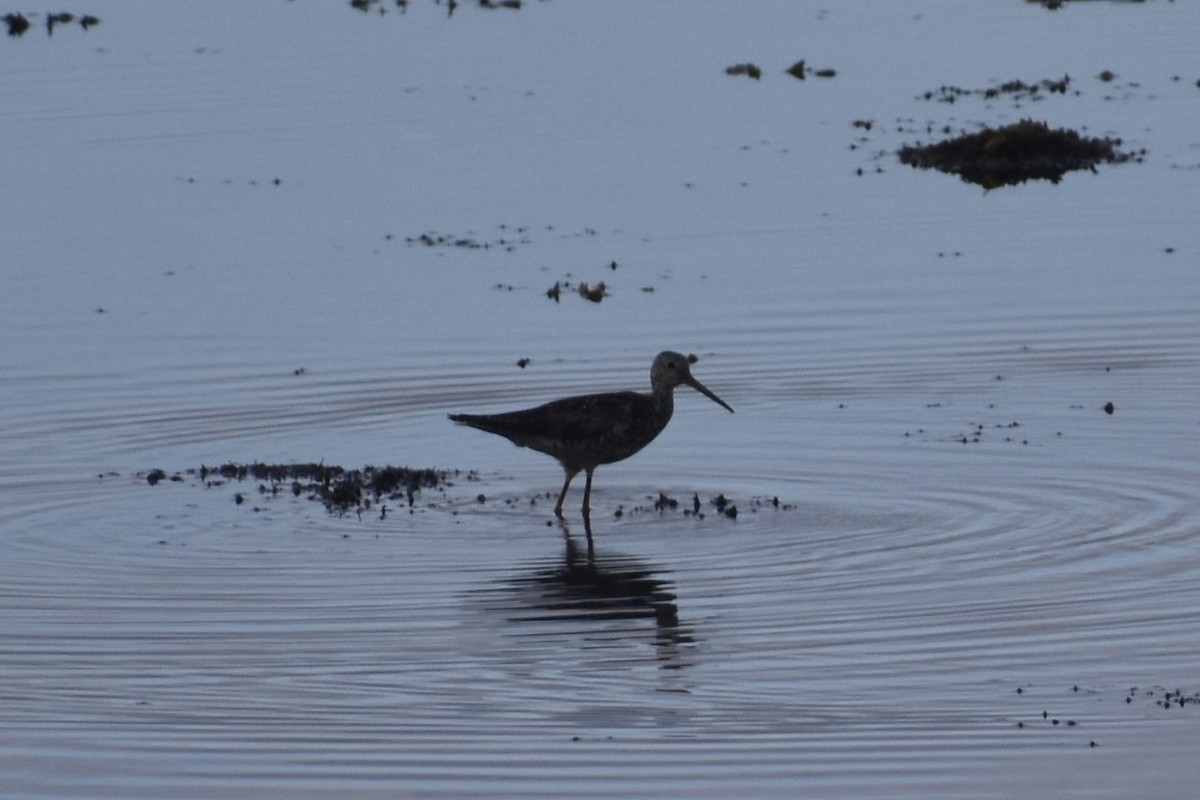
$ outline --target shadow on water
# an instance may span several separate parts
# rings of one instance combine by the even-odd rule
[[[606,638],[631,639],[645,638],[647,631],[643,621],[653,621],[652,634],[658,660],[663,668],[678,668],[686,665],[680,650],[695,642],[691,626],[681,624],[674,586],[660,576],[666,571],[632,556],[596,552],[589,535],[586,548],[573,537],[565,521],[559,521],[563,534],[564,549],[561,558],[539,560],[519,574],[502,582],[510,592],[499,609],[513,623],[572,623],[571,632],[578,632],[578,623],[605,627]],[[590,535],[590,522],[584,525]]]

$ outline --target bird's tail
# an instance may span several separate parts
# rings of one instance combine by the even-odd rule
[[[449,414],[448,418],[455,423],[485,430],[492,430],[494,426],[489,424],[493,418],[486,415],[460,414]]]

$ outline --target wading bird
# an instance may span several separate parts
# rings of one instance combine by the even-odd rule
[[[557,458],[566,473],[554,511],[561,520],[563,503],[572,480],[581,470],[587,474],[582,509],[585,520],[589,515],[593,473],[598,466],[623,460],[643,449],[666,427],[673,413],[673,390],[680,385],[690,386],[731,412],[732,408],[691,375],[690,366],[696,358],[665,350],[654,359],[651,369],[651,390],[649,394],[630,391],[584,395],[556,400],[534,408],[490,415],[454,414],[448,416],[452,421],[505,437],[518,446],[531,448]]]

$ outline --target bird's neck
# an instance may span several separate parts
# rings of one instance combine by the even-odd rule
[[[673,388],[669,388],[654,392],[653,397],[655,405],[655,417],[659,420],[661,425],[665,426],[670,419],[673,413]]]

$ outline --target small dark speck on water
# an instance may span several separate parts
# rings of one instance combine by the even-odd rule
[[[1115,407],[1111,401],[1106,403],[1104,407],[1103,407],[1106,414],[1111,415],[1114,413]]]

